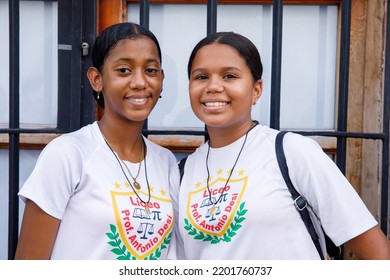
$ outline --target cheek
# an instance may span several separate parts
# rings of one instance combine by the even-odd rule
[[[194,113],[196,114],[199,109],[201,105],[199,98],[201,98],[196,94],[194,94],[194,92],[190,90],[189,98],[190,102],[190,105]]]
[[[189,87],[189,93],[190,97],[196,97],[200,95],[202,91],[202,86],[196,83],[190,82]]]
[[[112,75],[111,76],[107,75],[102,81],[102,87],[107,90],[108,89],[116,89],[122,87],[126,84],[126,80],[125,82],[124,79],[119,79],[119,78]]]
[[[156,94],[160,94],[163,88],[163,80],[160,78],[156,79],[155,77],[155,79],[151,79],[149,80],[149,84],[152,85],[152,86],[156,92]]]
[[[192,91],[190,91],[189,97],[191,105],[192,108],[200,106],[200,95],[199,95]]]
[[[194,109],[194,107],[198,102],[197,103],[197,98],[194,98],[196,97],[192,94],[190,94],[189,97],[192,109],[193,107]]]

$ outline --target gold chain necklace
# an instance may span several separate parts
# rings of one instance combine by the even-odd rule
[[[252,127],[246,132],[243,144],[242,145],[235,161],[229,175],[221,193],[218,199],[213,202],[212,199],[211,191],[209,187],[210,173],[208,165],[208,160],[210,152],[210,143],[209,143],[207,152],[206,157],[206,162],[207,178],[206,185],[209,195],[209,200],[212,205],[211,209],[210,210],[210,215],[214,215],[217,209],[216,205],[221,198],[224,193],[236,165],[239,159],[243,149],[246,143],[249,132],[256,126],[258,125],[258,121],[254,121],[254,126]]]
[[[103,134],[102,134],[105,141],[107,145],[108,146],[115,157],[121,169],[124,176],[138,198],[144,205],[145,212],[149,215],[151,212],[148,204],[149,204],[151,197],[150,186],[148,181],[146,159],[146,155],[144,146],[145,144],[142,138],[142,147],[141,158],[138,169],[137,176],[134,178],[131,173],[129,169],[123,161],[117,155]],[[141,187],[139,183],[135,181],[140,172],[140,168],[142,159],[142,155],[144,158],[145,175],[148,191],[148,200],[144,201],[138,194],[135,189],[139,190]],[[124,165],[126,169],[127,169],[134,181],[133,185],[131,184],[129,179],[124,170],[122,165]]]
[[[123,160],[119,158],[122,163],[125,167],[129,173],[132,179],[133,179],[133,183],[134,187],[138,190],[142,187],[141,186],[137,181],[138,176],[139,176],[141,165],[142,159],[144,155],[144,145],[142,142],[141,150],[141,154],[139,163],[137,173],[138,174],[134,177],[131,172],[127,165]]]

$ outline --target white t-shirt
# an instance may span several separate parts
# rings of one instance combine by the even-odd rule
[[[149,204],[150,214],[146,212],[143,201],[148,201],[148,190],[145,175],[145,161],[142,161],[140,173],[137,181],[142,185],[137,196],[127,181],[114,155],[105,142],[96,122],[75,132],[63,135],[51,141],[42,152],[32,173],[18,194],[24,201],[28,198],[33,201],[48,214],[61,220],[59,230],[50,259],[166,259],[174,221],[172,201],[177,195],[173,189],[177,191],[179,176],[176,159],[171,152],[144,138],[147,148],[146,167],[151,196]],[[140,164],[125,162],[134,176]],[[133,182],[128,172],[127,177]]]
[[[189,259],[321,259],[295,206],[290,193],[285,184],[278,165],[275,152],[275,138],[278,131],[258,125],[250,131],[245,145],[224,191],[224,187],[244,140],[244,136],[226,147],[210,149],[208,164],[210,174],[209,191],[206,184],[207,180],[206,157],[209,143],[204,144],[188,157],[180,189],[179,202],[179,213],[177,231],[177,258]],[[375,226],[377,223],[353,188],[330,158],[326,155],[315,141],[297,134],[288,133],[284,140],[284,148],[292,182],[297,190],[304,196],[320,219],[324,229],[337,246]],[[214,214],[210,200],[210,192],[212,201],[218,201]],[[324,249],[324,236],[319,231],[320,241]],[[319,225],[316,219],[315,224],[318,232]]]

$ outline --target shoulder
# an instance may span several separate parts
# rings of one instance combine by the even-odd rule
[[[83,127],[76,131],[61,135],[54,139],[46,146],[42,152],[42,155],[46,155],[51,154],[54,156],[60,156],[64,158],[71,158],[79,156],[85,156],[92,150],[96,148],[97,137],[94,134],[94,130],[93,125],[87,125]]]
[[[283,142],[283,146],[286,154],[295,157],[303,157],[322,156],[326,156],[322,148],[314,139],[292,132],[288,132],[284,137]]]
[[[318,147],[319,145],[315,140],[311,138],[297,133],[291,132],[287,132],[285,136],[285,144],[291,146],[296,147],[300,147],[304,144],[309,144],[307,145]]]
[[[312,164],[313,161],[319,160],[323,160],[327,163],[329,163],[330,159],[324,152],[320,145],[313,139],[294,132],[286,132],[282,140],[278,145],[282,146],[284,154],[286,158],[288,166],[295,166],[304,164]],[[267,157],[271,160],[276,158],[276,145],[277,147],[276,139],[281,131],[264,126],[259,125],[254,132],[249,144],[253,152],[262,154],[263,159]]]
[[[89,146],[91,143],[91,141],[96,141],[98,136],[95,131],[98,129],[96,122],[85,126],[73,132],[68,133],[63,135],[58,138],[57,138],[60,143],[66,145],[73,146],[71,145],[84,146]]]
[[[297,133],[291,132],[286,131],[284,137],[283,142],[283,146],[288,148],[299,149],[305,148],[302,145],[307,145],[311,146],[318,147],[317,142],[310,138]],[[259,125],[254,132],[255,136],[259,141],[263,141],[272,144],[274,144],[277,136],[281,131],[265,126]]]

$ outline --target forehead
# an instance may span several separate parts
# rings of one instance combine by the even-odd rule
[[[229,45],[217,43],[212,43],[214,44],[206,45],[199,49],[194,59],[192,67],[196,65],[202,64],[203,65],[220,63],[218,64],[234,64],[242,66],[246,65],[246,63],[237,50]]]
[[[149,38],[145,36],[139,36],[141,37],[131,38],[132,39],[127,38],[120,40],[110,51],[107,56],[107,60],[117,59],[121,57],[143,58],[147,57],[149,59],[155,59],[160,61],[157,47],[154,41]]]

